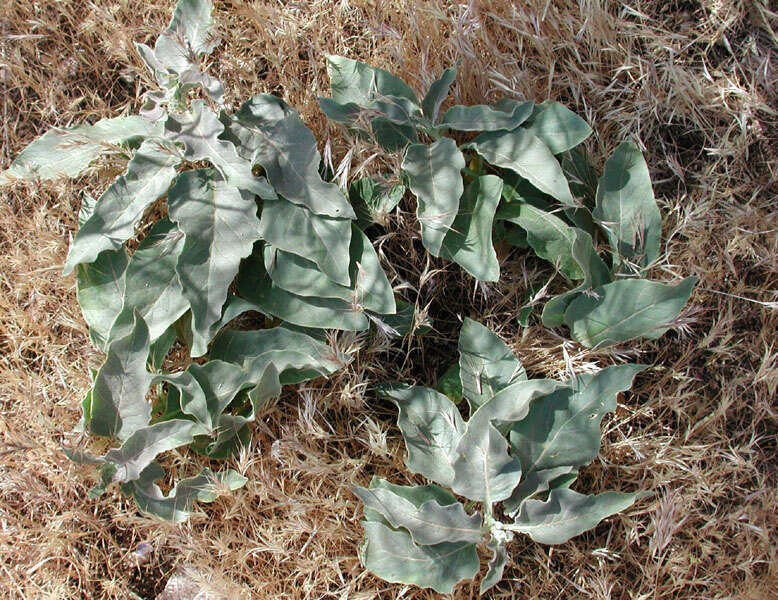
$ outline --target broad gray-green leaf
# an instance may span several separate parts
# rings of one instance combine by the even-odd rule
[[[673,320],[678,316],[689,298],[697,281],[697,277],[689,277],[674,285],[641,279],[624,279],[605,284],[575,298],[566,309],[564,319],[575,339],[589,348],[602,348],[634,338],[643,337],[656,340],[669,329]]]
[[[219,333],[214,340],[210,354],[211,359],[220,359],[224,361],[240,364],[250,373],[264,372],[267,364],[273,364],[280,375],[280,380],[282,384],[296,383],[332,373],[346,365],[350,361],[349,357],[335,352],[327,345],[303,333],[280,326],[269,329],[255,330],[226,330]]]
[[[453,491],[470,499],[490,504],[508,498],[521,478],[521,467],[519,460],[508,455],[508,443],[504,436],[489,422],[485,427],[473,428],[463,435],[457,446],[457,457],[453,464],[454,478],[452,486]]]
[[[112,326],[122,309],[125,287],[125,273],[129,260],[124,248],[114,251],[105,251],[98,255],[97,260],[91,263],[78,265],[77,276],[77,297],[83,316],[90,329],[90,338],[99,349],[104,350],[108,342]]]
[[[266,271],[261,256],[253,255],[241,265],[238,279],[238,289],[241,295],[257,305],[263,312],[276,316],[289,323],[304,327],[358,331],[365,330],[370,326],[363,310],[354,304],[335,298],[305,297],[290,293],[276,285]]]
[[[61,129],[52,129],[26,147],[18,156],[7,170],[0,173],[0,183],[20,179],[31,180],[38,179],[49,180],[61,177],[75,177],[91,164],[95,159],[113,149],[118,145],[131,143],[160,134],[159,127],[138,116],[128,116],[101,120],[92,125],[82,125]]]
[[[288,201],[304,206],[316,214],[332,217],[353,219],[356,215],[337,185],[323,181],[318,171],[321,159],[313,134],[303,123],[296,112],[279,98],[269,95],[257,95],[243,105],[230,122],[229,133],[239,139],[241,152],[250,152],[252,164],[259,164],[264,168],[267,178],[278,194]]]
[[[377,391],[381,396],[389,399],[396,404],[399,410],[398,425],[403,435],[408,453],[406,464],[410,470],[442,485],[450,487],[454,477],[453,463],[456,457],[456,447],[465,430],[465,425],[455,405],[445,396],[431,389],[416,386],[412,387],[399,384],[381,385]]]
[[[492,538],[487,545],[488,550],[492,553],[492,557],[489,562],[487,572],[481,581],[478,594],[482,595],[496,585],[502,578],[503,574],[508,558],[506,544]]]
[[[496,175],[484,175],[469,183],[462,197],[457,215],[449,231],[445,234],[440,251],[440,256],[454,261],[461,266],[469,273],[481,281],[498,281],[500,271],[498,259],[492,241],[492,233],[494,217],[501,196],[502,182]]]
[[[439,111],[442,104],[448,96],[451,86],[456,78],[458,68],[461,61],[458,61],[454,67],[449,68],[444,71],[440,78],[433,82],[423,100],[421,106],[425,117],[434,125],[437,121]]]
[[[337,284],[319,270],[316,264],[299,256],[276,249],[266,243],[263,253],[265,267],[274,284],[284,290],[299,296],[325,298],[336,298],[346,302],[380,314],[393,314],[396,309],[392,289],[369,239],[357,227],[353,225],[350,251],[352,288]]]
[[[129,163],[125,174],[120,177],[101,195],[89,217],[79,229],[73,240],[63,272],[68,275],[78,264],[92,262],[105,250],[118,250],[122,248],[123,243],[133,235],[136,222],[141,218],[145,209],[167,192],[176,175],[175,167],[181,159],[157,140],[147,140],[141,146]]]
[[[615,253],[614,266],[618,266],[624,259],[645,268],[659,257],[662,222],[660,212],[655,200],[647,165],[637,146],[630,142],[624,142],[618,146],[606,163],[597,188],[596,207],[593,213],[594,218],[605,230]]]
[[[306,208],[280,199],[264,201],[260,226],[261,237],[277,248],[297,255],[312,261],[331,279],[337,283],[346,286],[350,285],[349,267],[350,261],[349,252],[352,232],[350,220],[344,219],[336,219],[315,214]]]
[[[402,164],[402,168],[409,181],[409,187],[418,199],[417,216],[421,225],[421,232],[423,244],[432,255],[439,256],[443,240],[458,212],[459,200],[464,188],[460,171],[465,167],[464,157],[451,138],[443,138],[429,146],[418,144],[413,145],[408,148]]]
[[[502,130],[513,130],[523,123],[533,113],[534,101],[520,102],[509,99],[504,99],[492,105],[455,106],[448,109],[440,122],[440,126],[461,131],[475,132],[473,131],[488,132]]]
[[[363,525],[365,532],[365,538],[359,552],[362,563],[373,574],[388,582],[409,584],[431,588],[440,593],[450,594],[458,582],[475,576],[479,568],[479,562],[475,544],[465,542],[445,543],[429,546],[421,546],[414,543],[409,533],[402,530],[396,530],[380,522],[364,521]]]
[[[570,380],[568,386],[533,402],[526,418],[512,426],[510,437],[513,454],[519,458],[525,475],[538,471],[567,466],[582,466],[590,463],[598,455],[601,439],[600,424],[605,414],[616,409],[618,393],[629,389],[635,376],[648,367],[644,365],[625,364],[606,368],[593,375],[584,373]]]
[[[146,370],[146,362],[149,352],[149,338],[148,329],[142,318],[136,314],[134,327],[127,336],[113,341],[109,346],[106,359],[97,374],[91,396],[90,417],[88,424],[89,431],[97,435],[126,440],[135,432],[148,424],[151,414],[151,405],[144,399],[151,381],[151,376]]]
[[[612,281],[611,273],[606,265],[596,252],[591,236],[581,229],[572,228],[574,238],[570,251],[572,257],[578,265],[583,275],[583,280],[579,286],[571,290],[556,296],[547,301],[543,308],[542,315],[543,324],[548,328],[560,326],[564,323],[564,314],[570,303],[582,293]]]
[[[276,198],[275,193],[264,178],[253,176],[251,163],[239,155],[234,143],[219,138],[226,128],[213,111],[205,105],[202,100],[193,101],[191,111],[180,114],[171,114],[165,122],[164,127],[165,136],[172,141],[184,145],[183,157],[192,162],[208,160],[232,186],[258,195],[264,199]]]
[[[467,435],[484,430],[487,423],[496,422],[510,423],[524,419],[528,413],[532,402],[541,397],[552,393],[566,385],[561,382],[548,379],[521,379],[517,377],[507,386],[497,391],[492,398],[478,408],[467,423]]]
[[[419,140],[414,125],[402,124],[398,124],[383,116],[379,116],[372,119],[370,123],[372,132],[375,139],[387,152],[396,152],[411,144],[416,144]]]
[[[573,198],[565,176],[557,160],[545,144],[529,132],[521,128],[510,131],[499,131],[483,133],[467,146],[474,149],[492,165],[512,170],[531,182],[535,187],[569,207],[576,207],[577,203]]]
[[[209,432],[213,430],[219,422],[219,418],[230,403],[240,391],[252,386],[256,383],[248,372],[240,366],[220,360],[212,359],[202,365],[195,364],[190,365],[187,370],[197,382],[202,390],[207,408],[207,419],[203,424]]]
[[[357,303],[365,309],[382,315],[395,314],[397,309],[392,287],[381,265],[377,254],[371,242],[361,230],[352,224],[352,236],[350,246],[350,252],[351,264],[350,269],[352,282],[356,295]]]
[[[212,14],[212,0],[178,0],[171,22],[168,28],[167,33],[180,35],[186,42],[189,48],[196,54],[209,54],[213,49],[217,41],[214,37]]]
[[[402,528],[408,531],[416,544],[425,545],[433,545],[445,542],[462,542],[479,543],[483,534],[481,529],[482,519],[479,513],[468,515],[461,504],[455,503],[443,506],[434,500],[428,500],[419,506],[387,489],[355,487],[353,491],[362,501],[366,508],[380,513],[395,529]]]
[[[331,55],[327,57],[327,68],[330,80],[332,99],[341,104],[353,103],[363,106],[370,105],[374,99],[384,96],[395,96],[404,98],[418,104],[415,94],[405,83],[384,69],[369,66],[364,63],[343,57]]]
[[[546,102],[537,106],[528,122],[524,123],[523,128],[534,135],[544,143],[553,154],[559,154],[578,145],[591,135],[592,129],[583,119],[558,102]]]
[[[179,481],[166,496],[154,482],[164,477],[166,473],[158,463],[152,463],[143,472],[138,480],[129,482],[122,485],[123,492],[134,499],[141,512],[169,521],[179,523],[188,520],[195,501],[212,502],[224,491],[237,489],[245,485],[247,479],[231,469],[216,474],[207,468],[203,469],[199,475]]]
[[[191,350],[192,356],[202,356],[207,350],[211,325],[220,319],[222,306],[227,298],[228,287],[237,273],[241,259],[251,253],[254,243],[259,237],[259,221],[256,215],[256,204],[253,198],[231,186],[211,170],[204,169],[185,172],[179,176],[169,195],[168,202],[171,217],[186,235],[185,243],[176,268],[185,296],[192,308],[192,324],[193,342]]]
[[[455,497],[447,490],[436,485],[427,485],[409,486],[397,485],[374,475],[368,488],[386,490],[410,502],[413,506],[417,508],[429,501],[433,501],[444,507],[458,503]],[[364,513],[367,520],[385,520],[384,517],[367,508]]]
[[[503,507],[507,515],[514,516],[520,509],[524,501],[538,494],[545,492],[554,487],[559,487],[554,485],[558,481],[562,481],[563,477],[565,482],[571,484],[577,476],[577,469],[575,472],[573,466],[563,466],[540,471],[533,471],[529,473],[523,473],[521,482],[514,490],[510,498],[506,499],[503,503]]]
[[[526,371],[510,349],[500,338],[486,327],[472,319],[466,318],[461,329],[458,344],[459,358],[459,372],[462,394],[470,406],[471,414],[514,381],[527,379]]]
[[[562,219],[547,211],[525,202],[513,202],[500,208],[498,218],[514,223],[527,232],[527,241],[538,256],[552,263],[567,277],[574,280],[583,278],[584,274],[574,257],[571,250],[576,237],[576,228],[568,226]]]
[[[577,149],[573,149],[563,154],[560,158],[560,163],[569,183],[571,191],[576,197],[583,198],[586,206],[594,206],[596,194],[598,179],[597,173],[587,158],[585,153]]]
[[[131,257],[125,273],[125,289],[122,313],[117,319],[111,331],[111,338],[121,337],[127,331],[119,325],[125,323],[131,324],[133,312],[137,311],[147,324],[151,342],[157,340],[189,307],[189,303],[183,294],[182,286],[175,268],[184,247],[184,235],[167,219],[162,219],[156,223]]]
[[[507,441],[496,425],[522,420],[527,415],[532,401],[551,393],[563,384],[552,380],[535,379],[531,380],[517,380],[498,392],[475,412],[467,423],[465,431],[456,444],[452,490],[473,500],[492,503],[507,499],[519,482],[522,473],[520,460],[509,455]]]
[[[528,500],[523,504],[512,530],[527,534],[536,542],[546,544],[560,544],[596,526],[602,520],[631,506],[637,498],[636,494],[612,492],[608,492],[597,495],[584,495],[568,489],[555,489],[550,492],[548,500],[544,502],[539,500]]]
[[[187,420],[170,420],[157,423],[137,430],[124,442],[120,448],[109,450],[105,455],[105,460],[115,465],[116,469],[113,480],[119,482],[126,482],[137,479],[141,476],[141,472],[161,453],[189,444],[193,441],[195,435],[207,433],[197,423]]]

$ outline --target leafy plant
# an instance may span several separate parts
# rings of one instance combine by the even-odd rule
[[[528,379],[521,363],[496,335],[478,322],[466,319],[459,338],[458,389],[451,394],[468,402],[470,418],[465,422],[453,400],[433,389],[396,384],[381,385],[378,393],[394,402],[399,409],[398,424],[407,446],[407,467],[435,484],[402,487],[374,477],[368,488],[358,487],[354,491],[364,504],[364,540],[359,554],[366,568],[384,580],[432,588],[441,593],[450,593],[459,581],[475,577],[480,569],[476,546],[484,543],[492,556],[479,588],[481,595],[500,581],[507,559],[507,543],[517,534],[525,534],[541,544],[560,544],[598,524],[601,520],[631,506],[638,494],[609,492],[588,496],[569,489],[581,468],[597,456],[600,444],[600,424],[604,415],[616,408],[617,393],[629,389],[636,374],[647,368],[642,365],[618,365],[562,382],[545,379]],[[459,503],[454,494],[468,499],[466,504]],[[480,503],[482,511],[472,511],[473,503]]]
[[[585,121],[559,103],[503,99],[491,105],[453,106],[440,115],[440,109],[456,76],[457,66],[447,69],[420,101],[406,84],[388,72],[351,59],[331,55],[327,60],[333,98],[319,98],[326,116],[371,136],[388,151],[404,150],[402,176],[416,198],[422,243],[431,254],[452,260],[481,281],[498,281],[501,267],[492,241],[522,247],[530,246],[538,256],[553,263],[566,280],[581,282],[576,288],[553,298],[544,307],[542,318],[547,327],[567,326],[575,339],[586,346],[601,348],[639,337],[657,338],[669,329],[690,296],[696,281],[692,276],[673,286],[642,278],[659,256],[662,223],[645,161],[634,143],[626,142],[616,148],[599,179],[583,153],[576,149],[593,131]],[[611,267],[599,256],[595,242],[602,232],[610,245]],[[479,134],[460,146],[446,132],[457,132],[457,137]]]
[[[174,521],[186,518],[193,501],[214,499],[214,490],[238,487],[244,480],[231,470],[217,475],[206,469],[198,476],[184,479],[166,496],[154,483],[165,474],[155,459],[160,453],[187,445],[209,458],[225,458],[246,442],[255,413],[280,393],[280,385],[329,374],[350,360],[323,343],[323,329],[365,330],[373,319],[387,329],[402,328],[410,315],[398,314],[393,291],[370,241],[354,222],[356,214],[340,188],[321,179],[316,141],[294,110],[278,97],[257,94],[232,115],[222,106],[223,84],[203,70],[200,62],[216,47],[210,0],[178,0],[171,23],[152,48],[138,43],[137,48],[159,87],[146,92],[141,116],[119,116],[88,125],[50,131],[24,149],[9,169],[0,175],[1,180],[74,178],[102,154],[111,153],[128,158],[127,169],[97,200],[84,196],[75,235],[65,264],[65,274],[76,270],[78,299],[95,345],[108,353],[83,404],[82,430],[121,444],[99,457],[72,449],[71,458],[99,465],[102,483],[93,490],[96,495],[115,482],[145,511]],[[208,356],[179,373],[161,372],[163,360],[177,341],[188,346],[192,357]],[[272,328],[237,332],[224,326],[248,310],[261,313]],[[151,225],[132,254],[126,249],[147,214],[166,214]],[[146,400],[148,389],[154,389],[154,404]]]

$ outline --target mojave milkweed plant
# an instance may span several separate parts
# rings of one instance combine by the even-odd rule
[[[543,307],[542,320],[547,327],[567,326],[573,338],[589,348],[602,348],[640,337],[655,339],[667,331],[686,303],[697,281],[693,276],[673,285],[644,278],[645,271],[659,258],[662,222],[645,160],[634,143],[624,142],[615,149],[599,179],[583,153],[576,149],[593,131],[582,118],[559,103],[524,101],[506,98],[490,105],[452,106],[441,115],[441,108],[457,75],[457,66],[448,69],[430,87],[421,102],[405,82],[382,69],[340,56],[329,56],[328,67],[332,97],[318,99],[327,117],[371,136],[387,151],[403,151],[402,178],[416,197],[422,244],[431,254],[454,261],[480,281],[498,281],[501,270],[493,242],[532,248],[538,256],[553,263],[566,280],[580,282],[576,287],[553,298]],[[390,194],[375,195],[371,186],[357,190],[369,200],[376,199],[374,210],[385,210]],[[599,256],[595,242],[602,235],[611,246],[608,263]],[[477,136],[458,146],[450,133]]]
[[[371,243],[355,222],[355,212],[340,188],[319,176],[320,155],[314,138],[293,109],[278,97],[257,94],[232,113],[223,104],[223,84],[203,70],[201,62],[216,46],[211,0],[178,0],[171,23],[151,47],[137,43],[137,49],[158,86],[146,92],[140,116],[120,116],[65,129],[53,129],[24,149],[0,180],[42,180],[76,176],[103,153],[127,156],[127,170],[97,199],[83,197],[78,228],[66,259],[65,272],[77,271],[77,295],[93,343],[107,354],[83,403],[82,429],[119,443],[101,457],[70,450],[73,459],[98,465],[102,482],[92,493],[101,494],[109,483],[118,483],[143,511],[172,520],[185,520],[193,500],[213,500],[214,489],[241,486],[245,479],[231,470],[217,475],[207,469],[195,477],[184,479],[166,496],[154,482],[166,475],[155,459],[162,452],[187,445],[210,458],[228,457],[246,441],[256,412],[285,385],[331,373],[350,360],[323,342],[323,329],[366,330],[373,321],[387,330],[402,329],[409,317],[407,304],[399,315],[392,289]],[[188,347],[191,356],[208,358],[174,374],[162,371],[163,360],[177,340]],[[225,325],[246,311],[257,311],[277,326],[250,331],[229,330]],[[153,223],[131,254],[127,242],[136,236],[137,226],[151,206],[161,206],[164,217]],[[150,388],[156,389],[158,401],[152,405],[145,399]]]
[[[368,488],[356,487],[355,494],[364,502],[364,539],[359,553],[366,568],[385,580],[433,588],[440,593],[451,593],[456,584],[479,573],[478,544],[484,544],[492,556],[479,588],[481,595],[500,581],[507,559],[507,543],[517,534],[529,535],[536,543],[559,544],[597,525],[603,519],[632,505],[639,494],[610,492],[587,496],[569,489],[577,477],[578,469],[596,459],[600,444],[600,423],[605,414],[615,409],[618,393],[629,389],[636,374],[647,368],[643,365],[617,365],[562,382],[546,379],[529,379],[521,363],[495,334],[474,320],[466,319],[459,337],[459,395],[453,394],[454,400],[467,400],[469,419],[465,422],[452,398],[432,389],[395,383],[380,386],[379,394],[393,401],[399,409],[398,423],[407,447],[407,468],[435,483],[421,486],[402,486],[374,477]],[[453,494],[471,501],[464,506]],[[472,511],[471,504],[479,504],[482,511]],[[497,506],[505,518],[498,518]]]
[[[167,475],[156,458],[167,451],[186,446],[211,459],[228,458],[248,441],[251,423],[284,386],[332,373],[352,360],[326,343],[325,330],[364,331],[373,325],[390,332],[414,330],[413,307],[398,299],[365,232],[377,214],[393,211],[409,188],[415,196],[423,246],[433,255],[451,259],[480,281],[496,281],[501,271],[493,241],[530,248],[578,286],[548,301],[541,317],[548,327],[566,325],[579,343],[598,349],[638,337],[656,338],[668,329],[689,298],[694,278],[670,286],[643,277],[659,256],[661,221],[644,158],[631,142],[620,145],[609,159],[599,180],[583,154],[575,149],[592,131],[583,120],[559,104],[504,99],[490,106],[454,106],[439,114],[458,69],[448,69],[422,99],[389,72],[341,57],[329,57],[332,98],[319,101],[330,118],[373,135],[387,151],[403,151],[402,183],[387,190],[368,178],[353,183],[350,198],[321,176],[317,143],[294,109],[274,95],[255,95],[234,112],[225,105],[222,83],[203,69],[202,62],[217,46],[210,0],[178,0],[171,23],[152,46],[136,45],[157,86],[145,93],[141,113],[49,131],[22,151],[0,182],[76,177],[104,153],[126,158],[126,170],[96,199],[84,196],[64,271],[77,273],[77,296],[93,342],[106,355],[82,404],[81,430],[110,440],[112,447],[101,456],[70,448],[68,457],[97,466],[101,478],[92,495],[118,484],[143,512],[176,522],[187,519],[195,501],[212,502],[220,491],[241,487],[247,480],[231,469],[181,479],[165,494],[156,483]],[[478,575],[477,547],[483,543],[493,555],[480,587],[482,594],[501,580],[510,539],[523,533],[539,543],[560,544],[633,504],[637,493],[581,494],[570,489],[582,467],[597,457],[602,419],[644,365],[618,365],[563,381],[530,378],[507,346],[487,328],[467,318],[459,338],[459,358],[434,390],[395,383],[379,386],[379,394],[397,404],[409,469],[434,483],[403,487],[378,478],[354,491],[364,504],[364,540],[359,553],[366,568],[383,579],[451,592],[459,581]],[[164,362],[176,343],[195,360],[184,371],[166,372]],[[240,331],[227,326],[247,311],[264,315],[263,328]],[[451,131],[478,135],[461,146],[445,134]],[[597,242],[602,236],[611,245],[608,262],[599,256]],[[470,412],[466,421],[455,404],[465,400]]]

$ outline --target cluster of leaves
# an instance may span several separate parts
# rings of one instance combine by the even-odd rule
[[[642,275],[659,257],[662,222],[645,161],[635,144],[626,141],[615,149],[599,179],[583,153],[576,149],[593,131],[585,121],[559,103],[503,99],[491,105],[453,106],[440,116],[440,109],[456,77],[457,66],[446,70],[440,79],[434,82],[421,102],[406,84],[385,70],[333,55],[327,60],[333,98],[320,98],[321,107],[328,117],[370,135],[389,152],[405,148],[402,169],[405,181],[415,196],[423,246],[433,255],[453,260],[480,281],[498,281],[500,267],[493,240],[520,247],[531,246],[538,256],[553,263],[566,280],[581,282],[573,289],[551,299],[543,308],[542,321],[548,327],[567,326],[575,339],[586,346],[601,348],[639,337],[655,339],[667,331],[687,301],[697,280],[690,277],[674,285],[648,280]],[[610,267],[598,254],[595,242],[603,233],[610,245]],[[446,132],[457,132],[458,137],[479,134],[460,146]]]
[[[517,534],[525,534],[541,544],[559,544],[595,526],[603,519],[632,505],[638,494],[610,492],[588,496],[569,489],[580,469],[598,455],[602,416],[616,408],[617,394],[631,387],[634,376],[646,367],[642,365],[618,365],[562,382],[545,379],[528,379],[522,364],[495,334],[477,322],[467,319],[459,337],[458,398],[467,401],[470,417],[466,422],[452,399],[433,389],[396,384],[382,385],[379,393],[394,402],[399,409],[398,424],[407,446],[407,467],[438,485],[400,486],[375,477],[368,488],[354,489],[364,504],[364,538],[360,556],[367,569],[385,580],[433,588],[440,593],[450,593],[459,581],[474,577],[480,569],[476,546],[484,542],[492,557],[479,587],[482,594],[500,581],[507,559],[506,544]],[[506,520],[499,520],[495,510],[499,505]],[[471,501],[464,505],[455,498],[454,493]],[[467,512],[478,502],[483,511]]]
[[[102,481],[94,493],[117,481],[144,511],[171,519],[184,519],[194,499],[213,499],[213,487],[235,487],[244,481],[234,472],[216,475],[206,470],[195,478],[185,479],[166,497],[155,483],[164,473],[155,459],[162,452],[186,445],[211,458],[227,457],[249,438],[248,424],[260,408],[279,393],[280,386],[331,373],[349,360],[323,344],[324,329],[365,330],[372,320],[384,319],[402,327],[392,289],[370,241],[355,223],[356,214],[339,187],[322,179],[316,141],[294,110],[278,97],[257,94],[232,115],[224,109],[222,83],[202,71],[201,60],[215,48],[211,0],[179,0],[170,24],[152,47],[136,46],[160,87],[146,93],[142,116],[122,116],[72,128],[51,130],[27,147],[0,177],[4,180],[75,177],[101,155],[110,152],[128,157],[127,169],[98,199],[84,198],[77,230],[67,257],[65,273],[76,270],[78,299],[95,346],[108,353],[83,404],[83,429],[121,444],[100,457],[72,451],[72,458],[100,465]],[[188,346],[192,358],[207,355],[208,360],[174,374],[159,372],[175,341]],[[247,310],[259,312],[273,328],[238,332],[224,326]],[[148,214],[167,214],[152,224],[133,253],[127,252],[139,223]],[[154,406],[145,399],[150,388],[157,390]]]

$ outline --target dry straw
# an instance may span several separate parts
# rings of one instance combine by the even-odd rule
[[[553,549],[522,540],[510,545],[511,562],[495,598],[683,599],[770,598],[778,587],[778,471],[776,461],[778,369],[778,272],[778,16],[766,0],[648,1],[561,0],[423,2],[418,0],[234,1],[215,3],[225,42],[212,60],[232,100],[272,91],[297,107],[344,178],[397,166],[365,142],[347,155],[351,142],[319,112],[314,96],[327,90],[324,54],[341,54],[384,66],[421,89],[459,57],[465,60],[453,95],[456,103],[480,103],[508,95],[560,100],[593,123],[596,133],[587,146],[599,166],[616,144],[633,135],[645,149],[665,218],[666,254],[655,275],[700,275],[701,283],[683,316],[681,331],[617,355],[588,352],[536,324],[520,330],[515,317],[530,285],[542,290],[552,271],[531,256],[514,253],[506,260],[500,285],[477,288],[459,270],[422,252],[411,205],[392,218],[380,247],[395,284],[418,291],[418,306],[436,319],[436,332],[406,344],[341,337],[336,343],[361,346],[356,361],[336,377],[287,392],[277,408],[255,426],[252,444],[235,463],[249,479],[248,486],[199,511],[189,524],[174,526],[142,518],[119,494],[85,502],[91,471],[69,463],[57,445],[78,419],[88,366],[98,363],[76,303],[73,279],[60,274],[83,189],[98,194],[120,169],[108,160],[76,182],[17,185],[0,193],[0,593],[9,598],[154,598],[176,567],[187,565],[218,598],[428,598],[429,592],[386,584],[363,572],[356,556],[360,511],[348,486],[366,483],[374,473],[402,483],[402,451],[392,409],[365,392],[369,383],[390,377],[430,384],[453,357],[460,316],[479,318],[513,346],[534,376],[557,376],[569,369],[587,370],[628,359],[654,364],[606,422],[602,458],[582,474],[586,491],[652,489],[656,495],[576,540]],[[167,22],[172,3],[146,0],[8,0],[0,5],[0,167],[43,130],[136,109],[145,75],[131,42],[152,39]],[[203,460],[184,453],[167,456],[166,466],[179,476],[196,472]],[[471,598],[475,589],[470,582],[458,588],[457,598]],[[135,550],[142,541],[153,548],[142,561]]]

